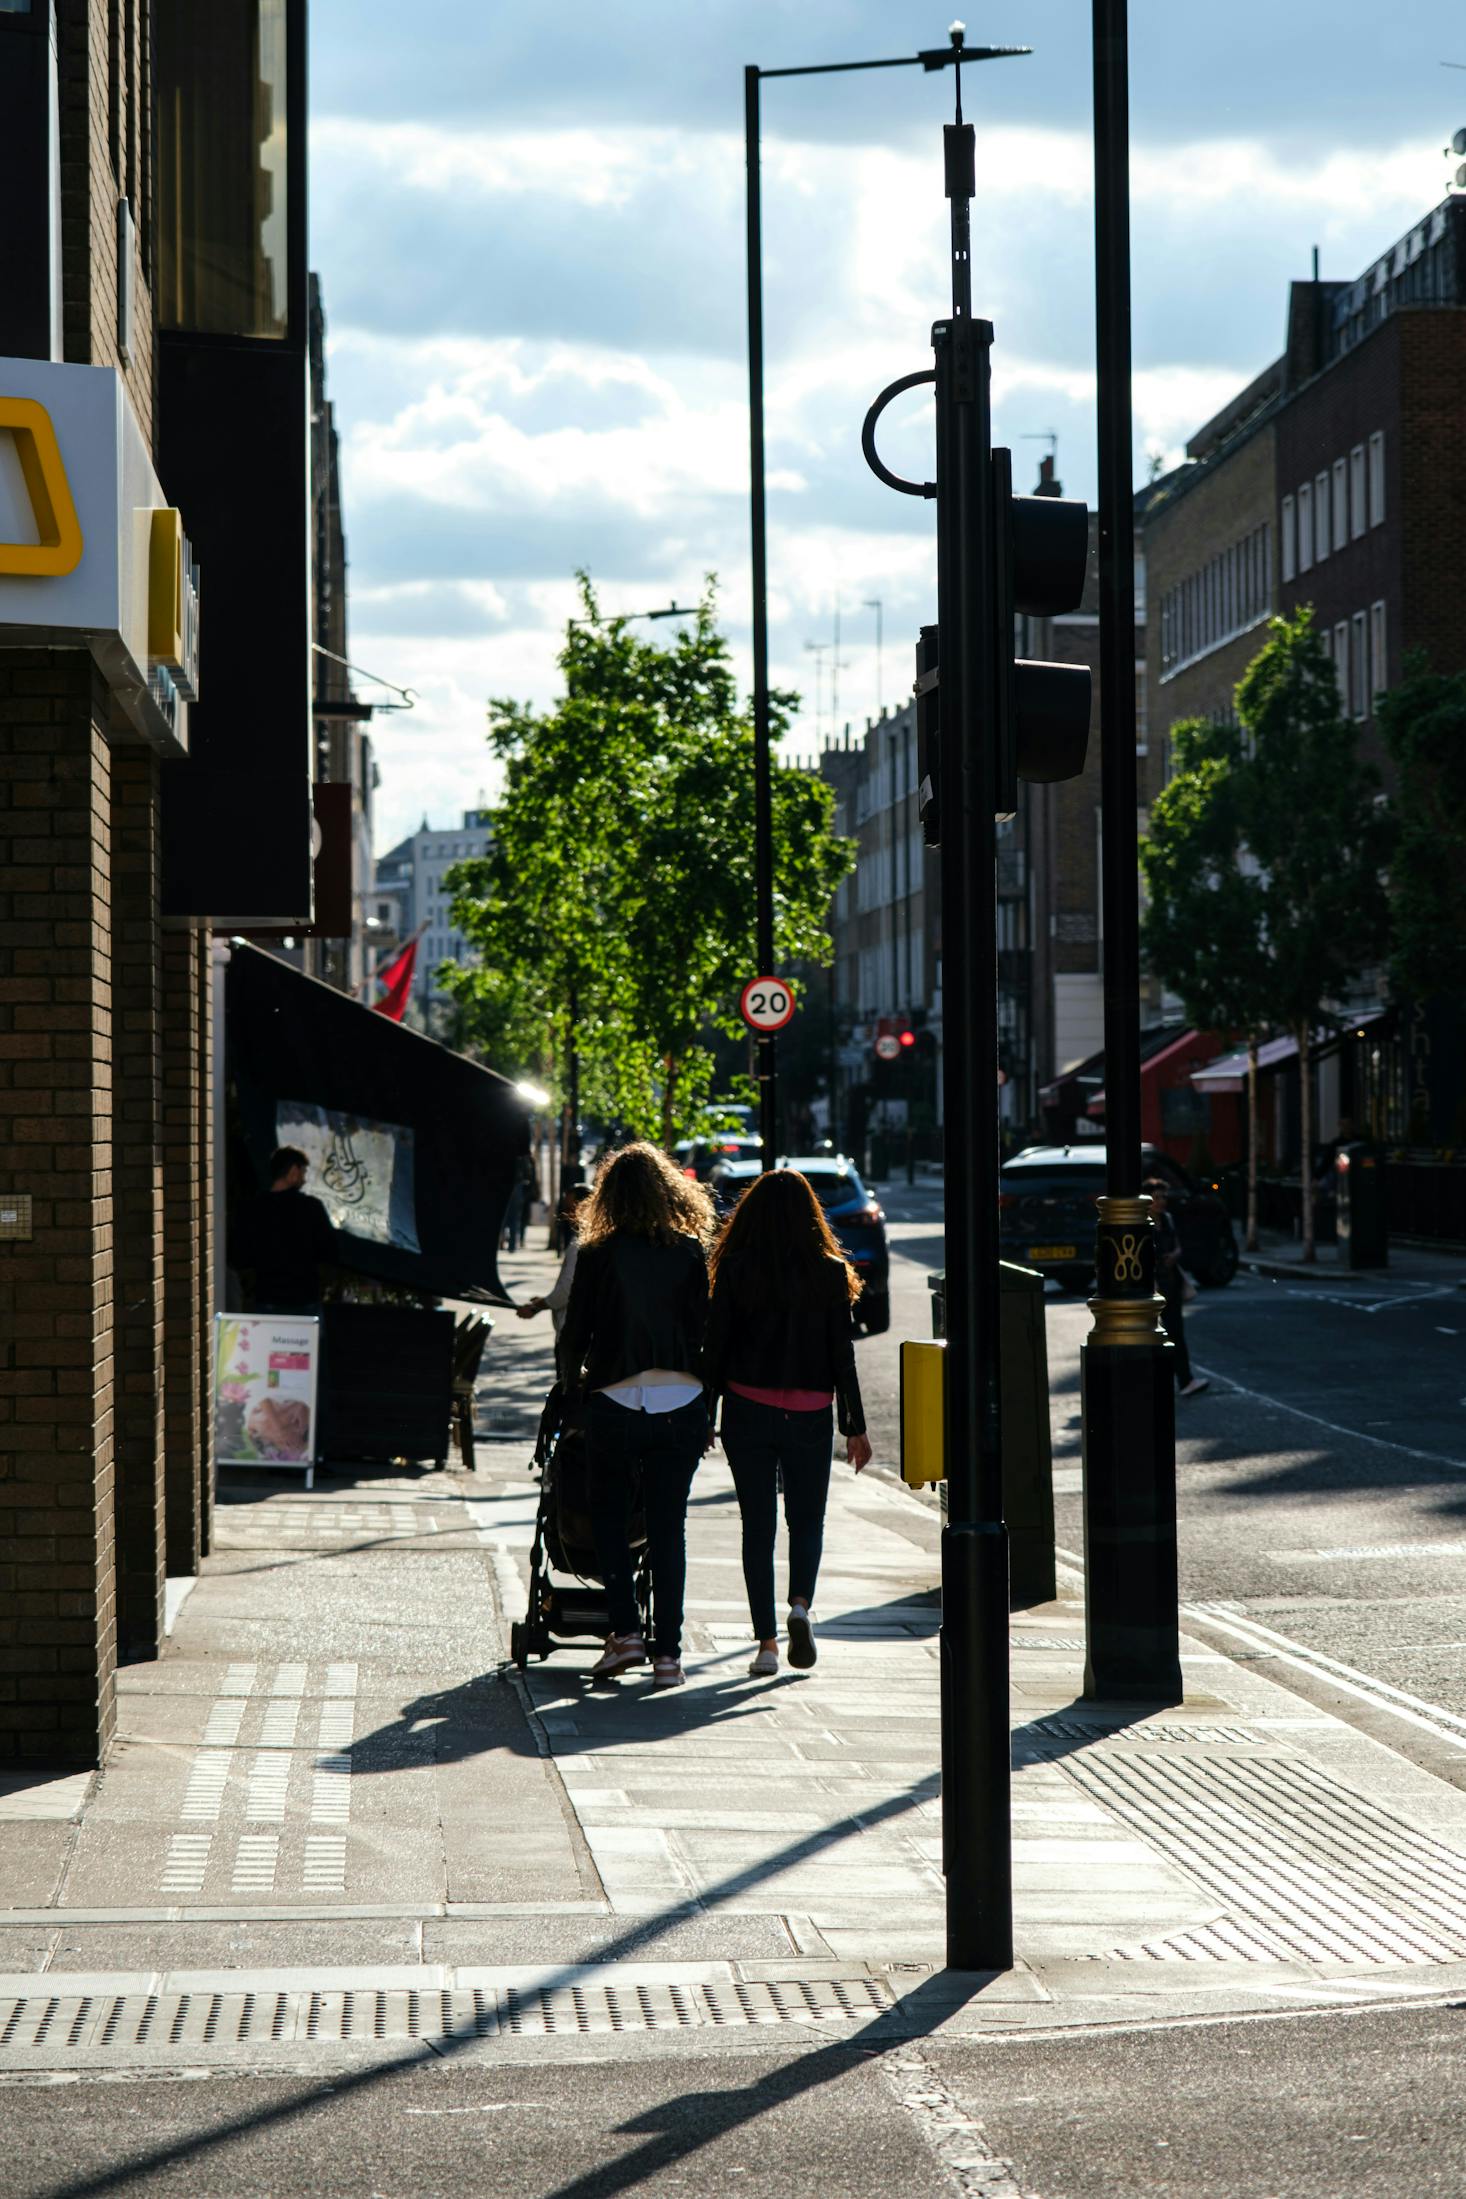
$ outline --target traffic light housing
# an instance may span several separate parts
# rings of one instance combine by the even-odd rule
[[[1014,497],[1009,451],[999,448],[991,451],[993,532],[991,633],[996,675],[995,720],[991,745],[994,815],[1009,818],[1016,812],[1018,780],[1049,784],[1077,777],[1084,769],[1091,710],[1091,674],[1087,667],[1017,658],[1015,622],[1017,614],[1046,618],[1075,608],[1081,602],[1088,559],[1088,511],[1082,501],[1053,497]]]

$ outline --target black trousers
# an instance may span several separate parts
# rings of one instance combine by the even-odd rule
[[[587,1402],[585,1419],[592,1524],[613,1630],[623,1636],[640,1630],[628,1529],[638,1490],[644,1507],[652,1584],[655,1656],[680,1658],[686,1575],[685,1520],[691,1483],[707,1439],[708,1414],[701,1397],[669,1413],[654,1414],[628,1408],[595,1393]]]
[[[1176,1350],[1175,1373],[1178,1388],[1184,1388],[1192,1379],[1190,1356],[1185,1333],[1183,1311],[1183,1286],[1178,1282],[1173,1290],[1163,1281],[1161,1287],[1164,1303],[1162,1323],[1166,1333]]]
[[[779,1485],[781,1477],[789,1546],[788,1597],[813,1601],[822,1553],[824,1520],[831,1473],[833,1414],[831,1407],[809,1411],[787,1411],[728,1392],[724,1397],[722,1438],[735,1483],[742,1521],[742,1563],[755,1639],[763,1642],[776,1636],[774,1567]]]

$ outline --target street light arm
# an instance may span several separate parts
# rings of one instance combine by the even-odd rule
[[[1025,46],[956,48],[950,47],[923,50],[911,55],[839,64],[811,65],[769,69],[755,68],[753,72],[758,78],[767,80],[838,73],[849,73],[906,66],[919,66],[930,73],[948,65],[1025,56],[1034,50]]]

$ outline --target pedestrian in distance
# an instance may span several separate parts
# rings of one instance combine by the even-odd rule
[[[559,1375],[569,1395],[585,1394],[584,1418],[593,1531],[612,1627],[591,1677],[606,1680],[646,1661],[648,1652],[636,1599],[628,1526],[638,1498],[644,1513],[652,1587],[654,1687],[682,1684],[681,1643],[686,1567],[685,1520],[692,1479],[707,1443],[708,1414],[699,1368],[707,1308],[707,1244],[712,1232],[711,1196],[650,1144],[635,1142],[607,1159],[582,1214],[579,1251],[557,1353]]]
[[[322,1299],[322,1267],[332,1261],[335,1234],[325,1204],[303,1188],[311,1165],[304,1150],[284,1145],[273,1152],[269,1165],[269,1189],[257,1195],[243,1218],[240,1266],[253,1271],[252,1305],[255,1312],[319,1316]]]
[[[791,1666],[808,1670],[818,1658],[811,1616],[822,1550],[836,1411],[848,1462],[859,1473],[871,1458],[855,1365],[851,1308],[861,1289],[860,1277],[843,1255],[808,1179],[795,1169],[776,1169],[752,1181],[714,1247],[704,1377],[713,1405],[722,1404],[721,1440],[733,1475],[742,1521],[742,1563],[757,1649],[748,1671],[757,1678],[779,1670],[774,1568],[779,1488],[781,1484],[788,1538],[788,1653]]]
[[[581,1209],[591,1196],[590,1187],[583,1185],[570,1185],[561,1196],[558,1212],[559,1220],[570,1236],[555,1283],[548,1293],[531,1297],[515,1309],[519,1318],[528,1319],[546,1310],[551,1312],[554,1331],[557,1339],[561,1331],[570,1296],[580,1248],[578,1225]]]
[[[1184,1397],[1196,1396],[1210,1388],[1206,1378],[1193,1376],[1184,1326],[1184,1303],[1188,1284],[1181,1262],[1181,1247],[1178,1229],[1168,1209],[1168,1187],[1163,1178],[1146,1179],[1142,1189],[1151,1197],[1156,1249],[1156,1282],[1164,1301],[1163,1326],[1176,1351],[1175,1371],[1178,1393]]]

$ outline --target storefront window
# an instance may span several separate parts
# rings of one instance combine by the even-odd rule
[[[288,333],[286,0],[157,0],[158,111],[159,315],[162,326],[225,335],[278,338]]]

